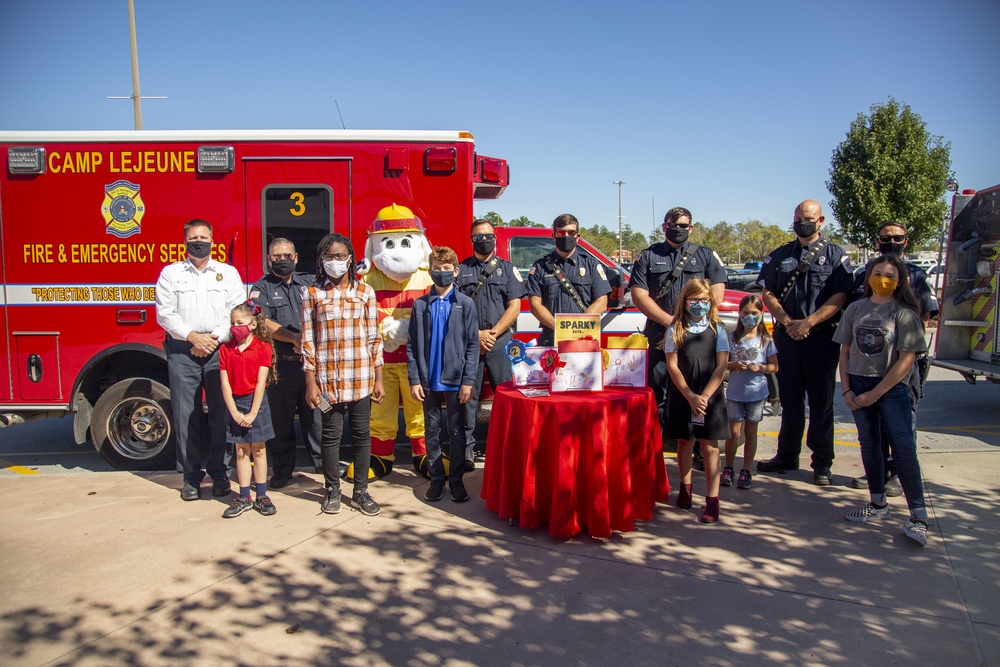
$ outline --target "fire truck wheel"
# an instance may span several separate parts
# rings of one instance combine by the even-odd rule
[[[176,464],[175,441],[172,425],[172,411],[168,388],[159,383],[145,378],[131,378],[116,383],[105,391],[95,404],[91,425],[93,440],[96,448],[103,458],[117,469],[126,470],[173,470]]]

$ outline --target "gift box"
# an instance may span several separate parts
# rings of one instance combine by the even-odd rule
[[[553,378],[551,388],[551,392],[588,391],[599,391],[603,389],[602,356],[599,340],[590,338],[563,341],[558,344],[559,363]]]
[[[646,386],[647,377],[648,349],[648,340],[645,335],[637,334],[626,337],[620,337],[608,338],[606,364],[604,371],[604,383],[605,387],[614,386],[622,386],[641,387]]]
[[[546,351],[556,350],[552,347],[533,346],[524,348],[525,357],[533,362],[519,361],[512,363],[513,380],[516,387],[548,387],[551,381],[551,375],[542,369],[539,359]]]

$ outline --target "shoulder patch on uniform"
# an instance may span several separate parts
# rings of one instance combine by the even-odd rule
[[[715,259],[721,264],[723,264],[722,260],[720,256],[717,252],[713,250],[712,253]]]
[[[768,264],[771,260],[771,256],[769,255],[767,256],[766,256],[764,260],[763,259],[764,264]]]
[[[249,298],[251,299],[255,299],[259,298],[260,294],[260,290],[254,290],[250,292]]]
[[[848,255],[845,254],[842,258],[841,262],[846,268],[847,266],[848,268],[850,259]]]
[[[521,273],[517,267],[512,267],[512,272],[515,277],[518,281],[523,281],[523,279]],[[532,270],[533,272],[533,268],[532,266]]]
[[[601,264],[597,264],[596,269],[596,270],[598,274],[603,280],[607,280],[606,274],[604,268]]]
[[[529,275],[534,275],[536,271],[536,266],[534,265],[532,265],[529,270]]]

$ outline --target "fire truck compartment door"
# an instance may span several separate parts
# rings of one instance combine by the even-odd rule
[[[9,365],[10,354],[8,349],[7,322],[6,295],[6,286],[0,286],[4,298],[3,303],[0,307],[0,337],[0,400],[10,400],[12,397],[12,380]]]
[[[15,352],[12,362],[16,365],[13,374],[19,386],[19,395],[21,400],[26,402],[35,401],[62,400],[58,351],[58,333],[23,333],[13,332]]]
[[[252,282],[268,271],[266,256],[269,242],[274,238],[288,238],[294,243],[298,258],[296,270],[311,273],[315,270],[317,243],[332,230],[351,236],[351,186],[352,162],[350,158],[333,156],[294,159],[282,158],[245,158],[248,279]]]

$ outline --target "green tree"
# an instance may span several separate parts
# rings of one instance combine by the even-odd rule
[[[911,246],[918,246],[937,234],[948,210],[943,198],[945,182],[950,175],[950,143],[927,132],[925,122],[907,106],[890,97],[887,103],[871,105],[870,115],[859,113],[844,139],[833,152],[827,187],[832,196],[831,209],[842,227],[845,238],[859,247],[871,247],[873,238],[881,223],[892,220],[902,222],[908,229]]]
[[[543,224],[537,223],[522,215],[522,216],[507,221],[507,226],[524,227],[535,227],[540,228],[545,226]]]
[[[494,211],[488,211],[482,218],[488,221],[495,227],[503,226],[504,222],[500,215]]]
[[[757,261],[762,260],[774,249],[790,241],[795,236],[790,232],[782,229],[776,225],[764,225],[760,220],[748,220],[740,223],[736,226],[738,242],[740,250],[739,261]]]

